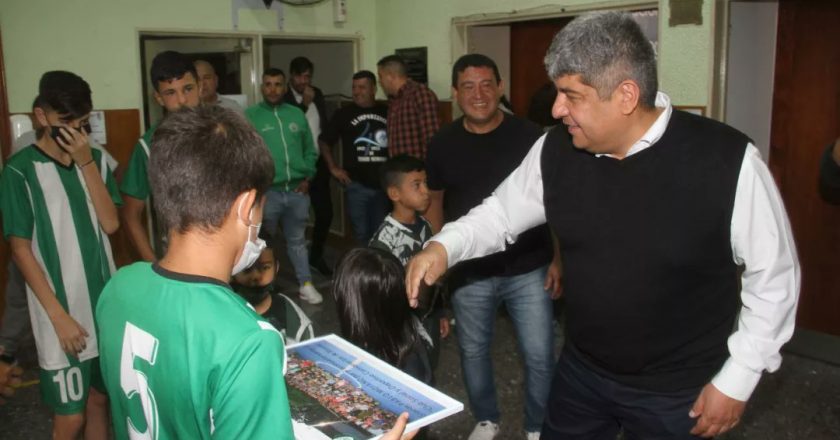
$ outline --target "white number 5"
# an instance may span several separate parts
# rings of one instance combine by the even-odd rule
[[[141,359],[153,366],[156,360],[158,341],[154,336],[126,321],[121,354],[120,373],[120,383],[125,396],[129,399],[139,394],[147,429],[143,432],[139,432],[132,420],[130,411],[126,421],[130,440],[156,440],[158,436],[158,412],[153,392],[148,386],[148,382],[145,374],[133,367],[135,358]]]

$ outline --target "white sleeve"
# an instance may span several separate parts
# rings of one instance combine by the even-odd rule
[[[102,152],[106,162],[112,171],[116,169],[119,163],[106,149],[106,148],[91,139],[90,138],[89,143],[91,147],[99,150]]]
[[[728,341],[730,356],[712,381],[715,387],[728,396],[743,401],[748,400],[764,371],[772,372],[778,369],[781,363],[780,347],[792,337],[800,285],[800,270],[791,228],[780,194],[768,169],[760,157],[760,153],[752,144],[748,144],[737,184],[731,226],[731,244],[735,263],[746,266],[741,279],[741,295],[742,305],[736,329]]]
[[[429,240],[441,243],[447,251],[449,268],[463,260],[479,257],[504,250],[507,244],[515,242],[520,233],[546,222],[546,217],[543,202],[543,185],[541,171],[541,154],[546,135],[542,135],[535,143],[520,165],[494,190],[493,194],[458,220],[446,224],[441,231]]]

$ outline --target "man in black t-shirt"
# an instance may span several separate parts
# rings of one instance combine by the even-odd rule
[[[543,224],[521,234],[517,242],[503,252],[463,263],[453,268],[449,280],[458,331],[456,332],[461,354],[463,372],[471,408],[477,423],[468,440],[491,439],[497,435],[500,416],[496,398],[490,353],[497,306],[504,301],[516,329],[526,369],[525,430],[528,438],[539,438],[553,367],[552,297],[559,295],[559,262],[552,263],[552,240],[547,226]],[[499,102],[504,90],[496,64],[485,55],[471,54],[460,58],[453,67],[452,92],[465,116],[441,129],[430,141],[427,159],[428,184],[431,197],[431,205],[426,215],[435,231],[439,231],[444,221],[452,221],[465,214],[490,194],[522,160],[542,133],[541,128],[530,122],[501,112]]]
[[[355,240],[360,244],[366,244],[383,220],[387,211],[388,201],[380,186],[379,169],[388,158],[386,123],[387,107],[375,102],[376,78],[372,71],[362,70],[353,75],[352,89],[353,103],[338,110],[319,138],[321,155],[330,172],[346,189],[348,209]],[[340,138],[342,146],[342,156],[344,167],[340,166],[333,157],[331,147],[335,145]]]

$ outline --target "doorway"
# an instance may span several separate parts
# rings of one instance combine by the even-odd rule
[[[554,99],[541,99],[546,92],[555,93],[544,68],[543,59],[556,33],[584,10],[574,11],[564,9],[554,13],[548,13],[528,19],[517,18],[506,21],[499,17],[486,24],[482,21],[465,24],[464,36],[467,42],[464,53],[481,53],[487,55],[497,63],[502,77],[505,82],[505,94],[511,105],[512,112],[518,116],[530,119],[543,126],[552,125],[546,122],[550,120],[550,104]],[[636,7],[629,10],[658,54],[658,10],[652,6],[643,8]]]
[[[351,101],[352,76],[358,67],[358,39],[320,39],[269,37],[265,36],[262,41],[262,62],[265,68],[274,67],[283,70],[289,76],[289,64],[295,57],[304,56],[312,62],[314,67],[312,84],[323,91],[326,104],[327,120],[331,119],[334,112],[341,106]],[[349,220],[346,214],[343,189],[334,179],[330,179],[330,196],[333,212],[333,219],[329,230],[331,235],[339,238],[344,241],[350,237]],[[333,152],[336,160],[342,164],[341,148],[335,148]],[[327,121],[321,121],[322,128]]]
[[[140,32],[142,88],[143,92],[143,117],[146,129],[163,117],[163,110],[154,98],[154,90],[149,78],[149,71],[153,58],[163,51],[172,50],[188,55],[195,60],[201,59],[209,62],[214,68],[219,79],[218,94],[235,100],[244,108],[256,102],[258,95],[257,74],[259,58],[254,56],[255,36],[212,35],[170,34]]]
[[[840,44],[840,3],[830,0],[818,0],[806,2],[782,0],[778,2],[778,21],[770,139],[769,165],[781,192],[792,226],[802,270],[802,281],[797,316],[797,334],[801,328],[840,337],[840,271],[836,270],[840,262],[840,205],[823,198],[819,191],[818,172],[820,159],[828,145],[840,136]],[[833,349],[837,352],[836,337]]]

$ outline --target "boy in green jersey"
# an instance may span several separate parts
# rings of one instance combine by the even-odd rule
[[[85,438],[107,438],[107,402],[100,376],[94,310],[100,293],[115,268],[108,238],[119,226],[116,204],[121,203],[114,179],[100,151],[91,149],[88,138],[89,126],[88,122],[92,106],[90,86],[80,77],[67,71],[53,71],[43,74],[33,112],[40,127],[36,134],[37,140],[11,157],[0,178],[0,209],[4,236],[9,242],[14,260],[25,280],[31,321],[39,358],[41,396],[53,412],[53,439],[75,439],[84,431]]]
[[[146,261],[155,261],[155,255],[146,230],[144,212],[150,192],[148,177],[148,165],[150,148],[157,124],[153,124],[138,141],[134,148],[121,182],[120,187],[124,202],[121,212],[122,221],[131,243],[140,259]],[[154,89],[155,101],[164,108],[167,114],[183,108],[191,108],[200,105],[200,85],[194,65],[190,58],[183,54],[173,51],[166,51],[154,56],[150,71],[150,80]]]
[[[285,355],[281,334],[227,285],[231,276],[254,263],[265,244],[258,237],[265,195],[274,177],[273,161],[261,138],[240,115],[218,106],[202,106],[172,113],[159,125],[154,137],[149,169],[152,199],[159,220],[168,232],[169,246],[163,258],[155,264],[137,263],[120,270],[106,286],[96,312],[99,322],[102,372],[110,398],[116,438],[176,439],[181,438],[294,439],[284,379]]]

